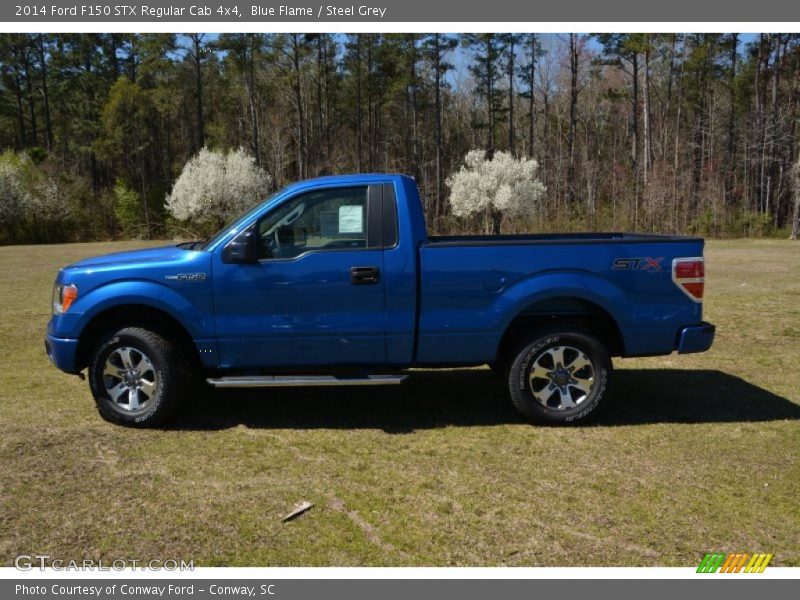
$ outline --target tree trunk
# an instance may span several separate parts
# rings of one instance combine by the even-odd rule
[[[766,184],[765,167],[765,149],[767,144],[765,111],[766,97],[766,73],[769,61],[769,51],[764,51],[770,38],[762,32],[759,39],[758,56],[756,62],[756,98],[757,130],[759,138],[759,143],[756,150],[759,154],[757,159],[758,169],[757,185],[758,191],[758,212],[764,214],[766,206],[765,197]]]
[[[777,205],[778,200],[777,196],[773,197],[777,182],[778,161],[776,155],[776,149],[775,138],[778,133],[777,129],[778,121],[778,97],[780,77],[781,34],[775,34],[775,53],[773,61],[771,94],[772,98],[769,139],[766,151],[767,173],[767,189],[765,197],[765,215],[770,216],[773,212],[776,219],[778,214]]]
[[[300,66],[300,41],[299,34],[291,34],[292,54],[292,60],[294,75],[293,80],[293,89],[295,98],[297,125],[297,150],[298,178],[302,180],[306,178],[307,174],[305,118],[304,108],[303,103]]]
[[[729,107],[727,139],[727,168],[725,180],[725,202],[728,207],[732,207],[735,201],[734,187],[735,179],[736,151],[736,82],[738,51],[738,33],[732,33],[730,43],[730,68],[728,81],[729,95]]]
[[[434,210],[434,226],[438,225],[438,221],[442,203],[443,192],[442,137],[442,118],[441,95],[441,67],[442,49],[440,43],[440,33],[434,34],[434,65],[435,87],[435,134],[436,156],[436,204]]]
[[[325,156],[330,158],[332,153],[331,142],[331,101],[330,78],[330,63],[328,43],[326,38],[326,43],[324,46],[323,56],[324,70],[324,87],[325,97],[324,108],[325,112],[323,122],[325,134]]]
[[[508,142],[509,144],[509,151],[512,156],[516,156],[516,145],[514,125],[514,91],[515,45],[512,33],[511,38],[508,57],[508,94],[509,116],[508,122],[509,134]]]
[[[491,235],[498,235],[501,233],[502,213],[490,206],[489,212],[490,210],[491,230]]]
[[[361,47],[362,33],[356,34],[356,55],[355,59],[356,79],[356,121],[357,153],[357,171],[362,173],[362,112],[361,89],[362,85],[361,76]]]
[[[418,61],[417,54],[417,34],[408,34],[409,52],[408,70],[409,84],[409,93],[411,136],[411,167],[410,171],[416,180],[420,181],[420,146],[418,130],[418,114],[417,87],[418,87],[416,66]],[[426,216],[428,207],[426,201]]]
[[[792,220],[792,225],[790,237],[791,240],[797,240],[800,236],[800,159],[793,166],[790,171],[792,185],[794,196],[794,202]]]
[[[32,86],[32,79],[31,66],[28,53],[28,47],[22,49],[21,55],[25,76],[25,82],[26,86],[30,126],[30,146],[38,146],[38,137],[37,120],[35,106],[35,99]]]
[[[25,148],[27,144],[27,136],[26,132],[21,82],[16,67],[13,75],[15,99],[16,101],[16,111],[18,130],[18,139],[19,149]]]
[[[324,162],[325,158],[323,146],[323,79],[324,75],[323,60],[323,43],[325,34],[319,33],[317,39],[317,70],[316,93],[316,131],[315,135],[316,155],[316,161],[315,170],[319,170],[320,165]]]
[[[195,77],[195,86],[196,134],[197,152],[205,146],[204,127],[203,100],[202,77],[202,44],[201,34],[195,33],[191,35],[194,49],[193,58]]]
[[[493,51],[492,47],[493,41],[491,38],[487,38],[486,44],[487,64],[487,93],[488,115],[488,136],[487,153],[489,160],[493,157],[495,149],[495,125],[494,102],[494,63],[492,59],[493,55]]]
[[[540,155],[542,178],[549,190],[550,188],[550,156],[549,152],[550,148],[548,144],[550,137],[550,110],[549,95],[547,90],[543,88],[543,118],[544,122],[543,127],[543,151]]]
[[[367,169],[370,173],[374,171],[375,157],[375,150],[374,137],[375,129],[374,124],[373,101],[373,41],[370,34],[366,34],[368,43],[366,49],[366,87],[367,119]]]
[[[678,189],[680,136],[683,99],[683,86],[684,74],[687,52],[687,37],[683,37],[681,65],[678,77],[677,106],[675,122],[674,144],[673,165],[672,200],[672,218],[674,219],[672,224],[673,230],[678,230]]]
[[[649,38],[644,53],[644,66],[645,72],[644,77],[645,81],[644,86],[643,103],[643,125],[644,129],[643,136],[643,159],[642,163],[643,179],[643,185],[646,190],[651,162],[651,154],[652,150],[651,137],[652,137],[650,112],[651,108],[650,95],[650,59]]]
[[[667,72],[667,85],[666,100],[661,104],[660,117],[660,157],[662,162],[666,162],[668,149],[668,134],[669,128],[668,124],[672,106],[673,94],[674,68],[678,34],[673,33],[671,39],[669,57],[669,64]]]
[[[536,56],[536,44],[537,42],[536,33],[530,34],[531,54],[531,61],[529,69],[529,89],[530,93],[529,104],[529,145],[528,154],[530,158],[534,158],[535,145],[536,123],[535,96],[535,78]]]
[[[780,83],[783,52],[781,47],[783,35],[777,32],[775,46],[775,56],[773,64],[771,129],[772,133],[770,137],[769,159],[770,163],[769,176],[774,196],[772,200],[772,206],[775,226],[779,226],[781,218],[782,206],[782,187],[783,179],[781,175],[783,164],[782,158],[783,150],[775,138],[780,135],[779,118],[780,108],[779,104],[780,94]]]
[[[47,66],[44,45],[43,34],[38,34],[38,41],[39,59],[42,84],[43,106],[44,112],[47,148],[48,152],[52,152],[53,148],[53,135],[52,124],[49,100],[49,95],[47,77]]]
[[[633,143],[632,154],[632,167],[634,179],[634,228],[638,228],[638,214],[641,197],[641,192],[639,166],[638,158],[640,155],[641,143],[639,129],[639,61],[638,54],[634,53],[632,57],[632,122]]]
[[[577,118],[577,110],[578,90],[577,86],[578,68],[578,55],[577,34],[571,32],[570,37],[570,77],[571,81],[570,92],[570,114],[568,138],[568,180],[567,184],[568,192],[568,202],[571,206],[575,199],[575,141]]]
[[[255,156],[255,163],[261,167],[260,137],[256,101],[255,78],[255,66],[257,43],[257,34],[249,34],[250,40],[250,53],[249,62],[247,65],[247,74],[246,78],[247,84],[247,91],[250,111],[252,135],[253,139],[253,148]]]

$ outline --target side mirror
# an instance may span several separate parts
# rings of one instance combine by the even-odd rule
[[[257,262],[257,237],[253,227],[249,227],[235,236],[224,248],[222,254],[222,261],[226,263],[252,263]]]

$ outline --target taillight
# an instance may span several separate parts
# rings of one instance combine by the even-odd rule
[[[688,296],[696,302],[701,302],[703,297],[704,289],[704,260],[701,256],[691,258],[677,258],[672,261],[672,278],[676,285]]]

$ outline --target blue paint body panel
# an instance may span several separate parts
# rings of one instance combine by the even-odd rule
[[[415,181],[405,176],[377,174],[320,178],[289,186],[221,232],[198,250],[173,246],[118,253],[80,261],[61,270],[56,282],[78,286],[78,298],[65,314],[51,317],[45,344],[56,367],[72,373],[84,368],[77,353],[78,341],[90,322],[108,310],[139,305],[162,311],[182,324],[197,346],[204,367],[239,371],[323,367],[403,368],[419,365],[467,365],[494,361],[504,333],[515,319],[572,313],[590,308],[612,319],[622,339],[621,355],[630,356],[705,351],[713,342],[713,328],[702,322],[702,305],[688,298],[671,279],[672,259],[702,256],[702,239],[616,234],[591,234],[445,238],[428,238]],[[233,238],[297,195],[321,189],[358,186],[382,190],[384,205],[391,192],[396,203],[396,245],[313,251],[288,259],[266,259],[247,264],[225,262],[222,251]],[[376,267],[381,275],[376,285],[353,285],[349,269],[360,266]],[[638,269],[613,269],[615,259],[654,258],[655,266]]]
[[[679,354],[695,353],[707,351],[713,343],[715,332],[715,327],[711,324],[707,323],[703,323],[699,325],[683,328],[679,335],[677,350]]]

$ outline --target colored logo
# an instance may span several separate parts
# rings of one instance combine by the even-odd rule
[[[636,271],[659,272],[663,271],[661,264],[665,257],[642,257],[640,258],[618,258],[613,261],[612,266],[612,270],[631,270]]]
[[[774,555],[772,554],[760,554],[736,553],[728,554],[719,552],[705,554],[697,569],[696,573],[713,573],[717,572],[722,573],[763,573]]]

